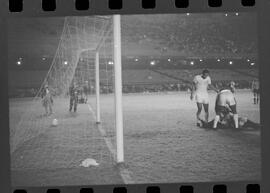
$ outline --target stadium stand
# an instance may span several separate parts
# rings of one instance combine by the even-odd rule
[[[194,76],[201,73],[202,69],[163,69],[159,70],[155,69],[152,70],[148,69],[145,70],[141,69],[123,70],[122,74],[123,84],[123,93],[144,92],[185,91],[189,88]],[[46,75],[46,71],[9,71],[9,91],[10,97],[29,97],[34,96]],[[254,78],[258,77],[258,69],[210,69],[212,82],[215,86],[220,87],[232,81],[236,82],[236,88],[241,89],[249,89]],[[113,92],[113,75],[111,71],[107,71],[102,70],[100,73],[101,93],[109,93]],[[94,86],[94,79],[91,79],[88,85],[90,89],[92,84],[92,90],[88,90],[89,94],[94,92],[93,84]],[[90,76],[94,78],[94,71],[90,71]]]

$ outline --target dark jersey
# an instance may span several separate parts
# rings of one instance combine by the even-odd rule
[[[70,97],[72,97],[76,98],[78,95],[78,89],[75,87],[70,87],[69,89],[69,93]]]

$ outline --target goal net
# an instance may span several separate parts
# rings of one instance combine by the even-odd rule
[[[20,118],[16,125],[11,123],[10,134],[10,148],[13,169],[54,168],[65,168],[78,166],[84,158],[92,158],[105,167],[116,161],[116,141],[114,94],[114,49],[113,26],[113,17],[109,16],[94,16],[92,17],[66,17],[64,21],[61,37],[51,65],[36,95],[33,99],[25,101],[23,111],[21,108]],[[42,96],[47,85],[53,97],[53,102],[52,106],[53,114],[48,116],[44,115],[45,111]],[[76,113],[69,112],[70,98],[69,89],[74,82],[78,91],[78,109]],[[52,127],[52,120],[57,119],[58,125]],[[100,111],[101,124],[96,124]],[[36,161],[29,162],[26,160],[38,158]],[[96,97],[100,92],[100,97]]]

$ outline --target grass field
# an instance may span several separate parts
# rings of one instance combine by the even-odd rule
[[[114,111],[113,95],[101,95],[101,112],[102,125],[96,126],[93,113],[95,109],[95,100],[93,96],[89,97],[89,104],[80,104],[76,114],[68,112],[69,99],[55,99],[54,106],[54,113],[50,118],[40,116],[43,112],[40,105],[31,110],[33,115],[31,121],[34,126],[30,132],[31,136],[18,145],[11,157],[12,182],[13,186],[45,186],[68,185],[144,183],[193,182],[222,181],[259,180],[261,164],[260,151],[260,131],[246,130],[209,130],[198,128],[195,120],[196,106],[194,102],[189,99],[188,93],[181,92],[177,93],[129,94],[123,96],[124,124],[124,134],[125,166],[116,166],[113,153],[115,145]],[[252,93],[248,91],[237,91],[238,109],[240,116],[246,116],[253,121],[260,122],[259,106],[252,104]],[[29,99],[10,99],[10,123],[11,133],[16,132],[14,128],[21,116],[25,114],[30,105]],[[89,157],[96,159],[101,164],[97,167],[84,168],[79,166],[81,161]],[[213,106],[216,94],[211,93],[210,118],[214,116]],[[57,118],[60,124],[56,127],[50,127],[53,118]],[[15,139],[24,138],[22,134]],[[108,147],[108,141],[113,147]]]

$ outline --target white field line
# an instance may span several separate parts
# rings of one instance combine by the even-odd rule
[[[110,151],[114,158],[114,160],[116,156],[116,152],[114,151],[112,143],[110,139],[106,137],[106,133],[104,129],[103,129],[101,125],[99,125],[98,128],[107,145]],[[95,120],[96,120],[96,116],[94,111],[90,105],[88,103],[88,107],[91,113]]]
[[[113,157],[116,162],[116,152],[113,147],[112,143],[110,139],[106,137],[106,131],[103,129],[101,124],[97,126],[107,146],[109,150],[113,156]],[[125,184],[133,184],[136,183],[132,180],[131,175],[132,174],[128,169],[120,167],[120,174]],[[96,120],[96,116],[94,111],[90,105],[89,103],[88,106],[88,107],[95,120]]]

